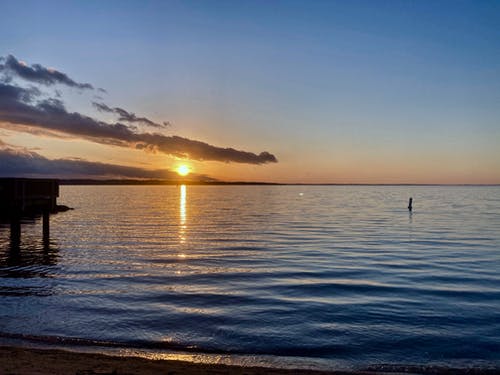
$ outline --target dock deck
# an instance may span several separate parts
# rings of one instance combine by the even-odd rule
[[[18,178],[0,178],[0,212],[4,215],[12,215],[46,211],[55,212],[57,205],[57,198],[59,195],[59,182],[55,179],[40,179]]]
[[[49,221],[50,213],[57,212],[57,199],[59,196],[59,181],[55,179],[8,178],[0,178],[0,219],[4,222],[10,222],[11,232],[11,242],[14,247],[18,247],[20,242],[21,232],[21,218],[28,216],[37,216],[41,214],[43,218],[43,237],[47,242],[49,238]]]

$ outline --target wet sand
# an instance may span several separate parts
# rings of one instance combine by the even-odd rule
[[[316,375],[385,375],[420,374],[431,375],[500,375],[500,368],[496,367],[484,368],[452,368],[436,366],[392,365],[367,366],[365,370],[357,371],[326,371],[295,369],[285,369],[258,367],[247,367],[232,365],[196,363],[179,360],[151,359],[129,356],[114,356],[102,354],[77,352],[54,349],[45,349],[7,346],[0,346],[0,375],[127,375],[182,375],[210,375],[286,375],[293,374]]]
[[[133,375],[138,374],[151,375],[155,374],[170,375],[178,375],[182,374],[193,375],[207,374],[216,375],[229,375],[236,374],[243,375],[272,374],[270,375],[291,374],[323,375],[330,374],[342,375],[347,374],[352,375],[352,372],[331,372],[307,370],[297,370],[250,367],[231,366],[219,364],[204,364],[170,360],[153,360],[136,357],[124,357],[90,353],[81,353],[59,350],[10,347],[0,346],[0,374],[59,375]],[[356,374],[374,374],[371,372],[359,372]]]

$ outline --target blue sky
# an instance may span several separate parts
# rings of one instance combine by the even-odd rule
[[[137,1],[33,2],[3,1],[0,19],[0,56],[11,54],[29,64],[38,63],[61,71],[78,81],[91,83],[108,91],[102,98],[105,102],[160,121],[167,120],[173,123],[169,133],[219,146],[254,152],[268,151],[276,156],[279,162],[262,165],[186,160],[196,172],[221,179],[293,182],[367,182],[500,183],[500,3],[493,1],[179,1],[141,2]],[[70,147],[61,140],[24,134],[10,127],[1,139],[10,144],[31,148],[50,158],[80,157],[88,160],[157,169],[161,166],[172,169],[181,161],[169,155],[147,153],[94,144],[85,140],[73,140]],[[64,100],[69,109],[108,120],[91,107],[89,95],[68,91]]]

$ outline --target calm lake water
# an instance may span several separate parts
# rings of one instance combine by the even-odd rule
[[[17,249],[10,240],[8,225],[0,226],[0,343],[14,340],[79,346],[83,345],[148,351],[158,353],[175,351],[248,359],[248,363],[316,364],[323,368],[363,368],[385,364],[443,365],[449,367],[500,367],[500,187],[322,186],[62,186],[59,202],[76,209],[51,216],[51,242],[43,244],[40,219],[23,224],[21,244]],[[406,208],[410,196],[414,197],[414,210],[411,215]]]

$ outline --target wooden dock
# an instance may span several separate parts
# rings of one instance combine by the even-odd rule
[[[59,195],[59,182],[55,179],[6,178],[0,178],[0,216],[2,220],[10,222],[11,232],[11,240],[15,243],[19,244],[21,235],[21,218],[28,216],[36,216],[41,214],[43,218],[43,239],[48,241],[50,233],[50,213],[57,212],[58,208],[57,203],[57,199]]]

